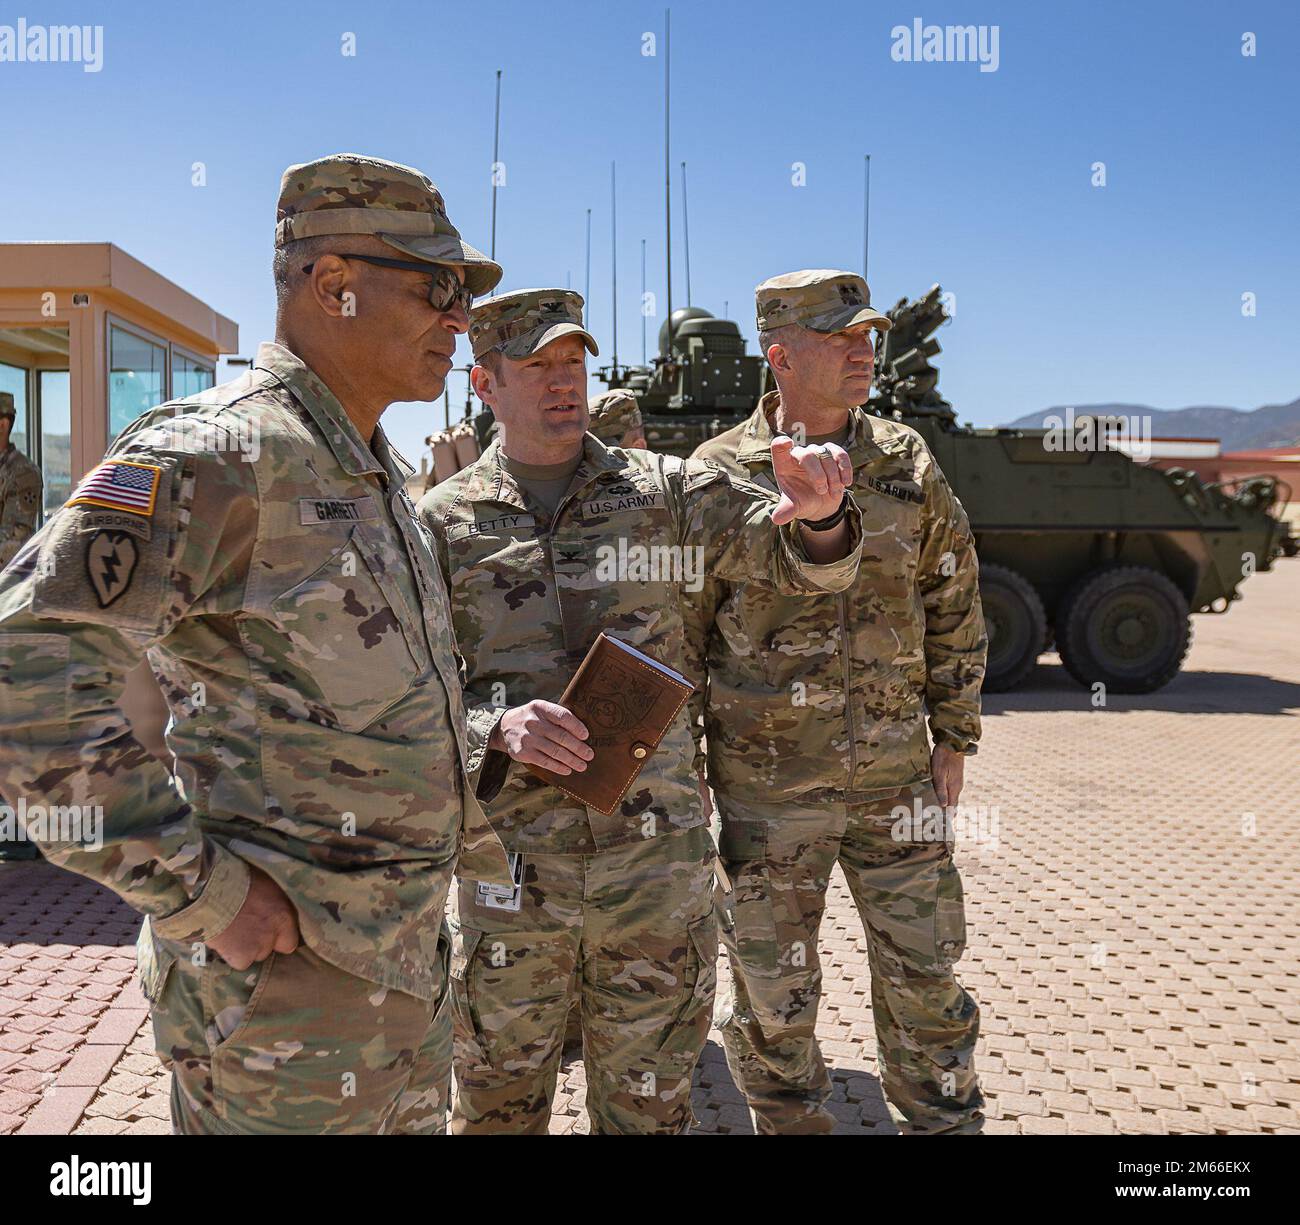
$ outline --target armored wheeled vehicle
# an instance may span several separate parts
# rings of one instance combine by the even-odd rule
[[[1055,645],[1066,668],[1082,684],[1122,693],[1153,692],[1176,676],[1190,643],[1190,613],[1223,613],[1239,598],[1242,580],[1296,550],[1297,542],[1275,511],[1283,491],[1271,476],[1222,485],[1205,483],[1189,470],[1162,471],[1134,460],[1126,422],[1082,417],[1064,431],[959,426],[954,408],[938,392],[936,329],[948,318],[938,285],[916,301],[901,300],[888,312],[894,327],[883,338],[869,410],[920,432],[963,503],[975,533],[981,568],[980,586],[990,641],[986,691],[1013,689],[1029,678],[1040,655]],[[650,365],[606,367],[599,378],[638,397],[650,449],[683,456],[751,414],[770,377],[763,357],[748,353],[738,326],[695,306],[675,310],[659,331],[659,354]],[[430,438],[430,452],[413,497],[470,461],[488,441],[493,422],[489,412],[471,417],[468,404],[465,421]]]
[[[889,312],[894,327],[884,336],[869,410],[919,431],[961,499],[974,528],[981,567],[981,594],[991,642],[986,690],[1008,690],[1027,680],[1041,653],[1055,645],[1067,670],[1082,684],[1129,694],[1156,690],[1176,676],[1190,643],[1190,613],[1223,613],[1238,599],[1242,580],[1296,550],[1296,542],[1274,511],[1281,491],[1273,477],[1259,477],[1229,486],[1204,483],[1187,470],[1162,471],[1134,460],[1124,423],[1083,417],[1068,430],[986,429],[959,425],[955,411],[937,392],[938,372],[931,361],[941,349],[933,334],[948,317],[937,285],[917,301],[900,300]],[[660,354],[653,365],[602,370],[602,380],[638,395],[650,448],[682,455],[751,413],[768,378],[762,356],[747,354],[737,325],[694,307],[676,311],[660,331]]]

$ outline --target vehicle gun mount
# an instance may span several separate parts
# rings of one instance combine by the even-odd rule
[[[872,407],[879,415],[899,419],[908,415],[930,415],[955,423],[956,415],[951,404],[937,392],[939,372],[931,362],[942,350],[933,333],[951,319],[942,300],[941,287],[937,284],[914,302],[902,297],[887,313],[893,325],[882,337],[877,356]]]

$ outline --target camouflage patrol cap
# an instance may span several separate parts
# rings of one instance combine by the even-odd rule
[[[621,445],[628,432],[635,429],[643,429],[643,421],[636,397],[631,393],[620,388],[602,392],[589,403],[590,420],[588,430],[606,444]]]
[[[0,418],[8,417],[16,420],[16,410],[14,397],[12,393],[5,391],[0,391]]]
[[[448,217],[442,195],[429,178],[419,171],[395,162],[352,154],[335,154],[285,169],[278,202],[275,244],[278,248],[293,240],[324,235],[374,235],[404,255],[422,261],[465,268],[465,284],[473,294],[489,293],[501,279],[503,269],[486,255],[464,242]]]
[[[581,335],[592,355],[598,355],[598,347],[593,337],[584,329],[582,319],[583,297],[574,291],[557,289],[526,289],[497,296],[475,305],[470,314],[469,336],[475,360],[490,350],[497,350],[513,360],[527,356],[562,336],[572,334]]]
[[[892,324],[888,317],[871,307],[869,287],[863,278],[851,272],[827,269],[813,269],[790,273],[768,279],[756,287],[757,326],[761,332],[796,323],[817,332],[834,333],[864,322],[872,324],[882,331],[888,331]]]

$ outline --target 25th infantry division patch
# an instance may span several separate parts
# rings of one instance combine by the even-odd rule
[[[129,588],[140,555],[133,539],[126,531],[100,530],[89,541],[86,553],[87,571],[102,609],[107,608]]]

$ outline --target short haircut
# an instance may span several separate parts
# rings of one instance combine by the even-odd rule
[[[342,238],[346,242],[346,236],[330,235],[322,235],[294,240],[275,249],[273,259],[273,276],[278,310],[284,307],[295,284],[302,275],[302,266],[313,263],[321,256],[330,253]]]
[[[796,331],[802,331],[801,325],[794,323],[760,331],[758,338],[761,356],[766,359],[771,345],[778,344],[790,347]]]
[[[503,354],[497,349],[489,349],[476,359],[476,363],[486,369],[499,384],[504,384],[505,380],[506,361]]]

